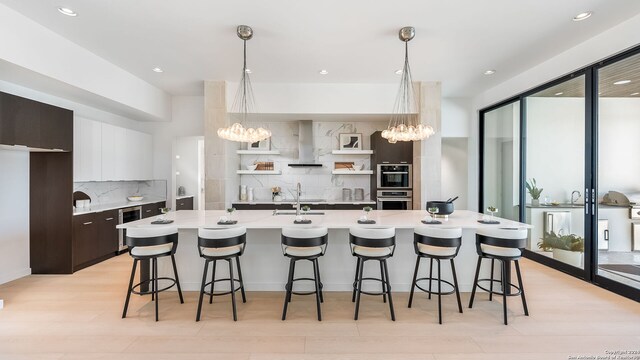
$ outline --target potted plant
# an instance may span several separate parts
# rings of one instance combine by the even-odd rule
[[[537,185],[535,178],[533,178],[526,182],[526,188],[528,192],[532,199],[532,203],[531,201],[532,206],[539,206],[539,199],[541,194],[543,190],[543,188],[538,188]]]
[[[498,209],[496,207],[492,206],[488,206],[486,210],[490,213],[490,216],[489,221],[493,222],[494,221],[494,216],[498,211]]]
[[[228,220],[226,221],[232,221],[233,219],[233,213],[237,210],[233,207],[229,208],[227,208],[226,211],[228,216]]]
[[[368,206],[364,207],[363,208],[363,213],[364,211],[363,217],[365,221],[368,220],[368,214],[373,210],[372,207]]]
[[[544,251],[551,251],[553,254],[553,258],[576,267],[583,267],[584,249],[584,238],[578,236],[574,234],[562,235],[552,232],[545,232],[543,237],[538,244],[539,248]]]
[[[282,201],[281,188],[277,186],[275,186],[271,188],[272,194],[272,200],[276,202],[280,202]]]

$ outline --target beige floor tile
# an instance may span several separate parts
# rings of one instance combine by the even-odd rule
[[[439,336],[435,337],[417,336],[391,337],[385,336],[362,336],[355,338],[325,337],[308,337],[306,345],[306,353],[356,353],[401,354],[425,354],[455,351],[463,353],[468,352],[481,352],[480,347],[473,341],[471,337],[459,336]]]
[[[284,353],[291,352],[304,352],[305,344],[305,337],[299,336],[269,336],[266,333],[265,336],[255,337],[228,337],[224,336],[190,337],[177,335],[173,336],[140,337],[127,348],[125,352],[136,353],[161,352],[168,353],[200,353],[204,352],[219,353],[269,353],[280,352]]]

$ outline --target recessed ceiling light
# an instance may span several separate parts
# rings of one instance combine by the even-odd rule
[[[627,84],[631,82],[631,80],[622,80],[620,81],[614,82],[614,85],[620,85]]]
[[[496,70],[486,70],[485,72],[484,70],[484,75],[490,75],[495,74]]]
[[[151,70],[157,73],[162,73],[165,71],[161,68],[159,67],[155,67]]]
[[[77,16],[77,13],[72,10],[68,8],[62,7],[58,7],[58,11],[62,14],[73,17]]]
[[[245,70],[246,73],[251,74],[252,72],[252,70],[248,68]]]
[[[591,11],[587,11],[579,14],[573,17],[573,21],[581,21],[586,19],[590,17],[591,17],[592,13]]]
[[[319,74],[324,75],[328,74],[328,71],[325,69],[323,69],[319,71]]]
[[[180,159],[180,155],[176,155],[175,157],[176,159]]]
[[[565,94],[563,92],[559,92],[554,94],[555,96],[559,96]]]
[[[631,94],[629,95],[631,96],[635,96],[640,94],[639,92],[635,92]]]
[[[399,69],[395,71],[396,76],[397,75],[401,75],[403,72],[403,70],[401,69]]]

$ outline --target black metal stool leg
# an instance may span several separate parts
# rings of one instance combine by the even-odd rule
[[[200,322],[202,305],[204,294],[204,293],[206,286],[206,281],[208,268],[209,260],[205,260],[205,264],[203,274],[201,286],[197,311],[196,319],[197,323],[199,320]]]
[[[153,258],[153,271],[155,299],[155,317],[156,323],[159,319],[159,302],[158,283],[157,262],[157,258]]]
[[[180,284],[178,274],[176,263],[174,255],[171,255],[172,264],[174,272],[175,280],[179,296],[180,302],[180,303],[184,303],[183,295],[182,293]]]
[[[383,298],[383,302],[386,303],[386,296],[385,281],[383,265],[382,261],[379,262],[380,268],[381,284],[381,290]]]
[[[155,281],[153,280],[154,278],[154,260],[156,259],[151,259],[151,264],[150,262],[151,270],[151,277],[150,275],[151,283],[151,300],[154,301],[155,299]]]
[[[320,302],[323,303],[323,285],[321,279],[318,259],[314,260],[317,262],[318,266],[317,278],[318,280],[319,288]]]
[[[125,303],[122,315],[122,318],[125,318],[127,313],[130,298],[136,270],[138,261],[138,259],[134,259],[133,265],[127,292]]]
[[[285,285],[286,293],[284,303],[282,318],[283,322],[286,318],[286,315],[288,304],[290,301],[293,282],[293,277],[295,260],[294,259],[290,259],[290,264],[289,269],[288,280],[286,286]]]
[[[420,256],[417,256],[415,268],[411,287],[410,295],[408,303],[408,308],[411,308],[414,292],[416,285],[417,276],[419,268],[419,266],[421,258]]]
[[[524,289],[518,260],[513,261],[515,262],[516,272],[520,289],[521,297],[523,305],[525,316],[529,316],[528,308],[527,306]]]
[[[209,303],[212,304],[213,300],[213,298],[215,279],[216,267],[217,263],[216,260],[213,260],[212,275],[211,282],[211,286]]]
[[[510,286],[507,282],[506,279],[506,267],[511,265],[506,260],[502,260],[502,286],[503,304],[504,324],[506,325],[508,324],[507,317],[507,293],[506,289]]]
[[[246,298],[243,280],[239,258],[238,256],[235,257],[237,269],[239,278],[241,294],[243,303],[246,303]]]
[[[431,299],[432,283],[433,265],[433,258],[430,258],[429,277],[428,275],[429,281],[429,288],[428,299]]]
[[[462,307],[457,278],[454,261],[453,259],[450,259],[451,266],[454,284],[457,300],[459,311],[461,313],[463,313]]]
[[[491,266],[490,275],[490,279],[489,283],[490,283],[489,301],[492,301],[493,290],[493,286],[494,280],[493,282],[494,276],[494,259],[491,259]]]
[[[477,284],[479,275],[482,258],[482,257],[479,256],[474,279],[473,287],[471,295],[469,304],[469,308],[472,308],[473,303],[476,291]]]
[[[235,290],[234,277],[232,260],[231,258],[227,260],[229,268],[229,273],[230,289],[232,301],[233,317],[234,321],[237,321],[237,313],[235,297]]]
[[[293,265],[291,285],[290,293],[289,295],[288,302],[291,302],[292,300],[292,290],[294,282],[295,274],[295,269],[297,260],[294,260]]]
[[[321,312],[320,293],[320,287],[318,277],[319,279],[319,266],[318,262],[316,257],[316,259],[312,260],[314,271],[314,278],[316,297],[317,309],[317,313],[318,321],[322,320]]]
[[[442,317],[441,296],[441,292],[442,294],[441,287],[441,264],[440,259],[436,259],[438,271],[438,279],[437,277],[438,283],[438,308],[439,320],[439,324],[442,324]]]
[[[353,286],[352,301],[353,302],[355,302],[356,298],[356,292],[358,279],[359,269],[361,265],[361,260],[358,256],[357,261],[357,263],[355,273]]]
[[[363,272],[364,264],[365,260],[363,258],[360,262],[360,266],[359,266],[357,278],[358,278],[358,285],[356,289],[356,304],[355,309],[354,320],[358,320],[359,309],[361,293],[362,283]]]
[[[387,263],[385,258],[385,260],[383,260],[385,277],[386,284],[385,285],[387,291],[389,303],[389,306],[392,320],[395,321],[395,314],[392,300],[391,289],[389,278],[388,269]]]

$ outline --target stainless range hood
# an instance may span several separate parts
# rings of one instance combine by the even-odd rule
[[[299,120],[298,123],[299,128],[298,135],[299,139],[298,140],[299,152],[298,163],[289,163],[288,165],[291,167],[321,167],[323,164],[316,163],[313,152],[314,148],[313,139],[313,125],[312,120]]]

